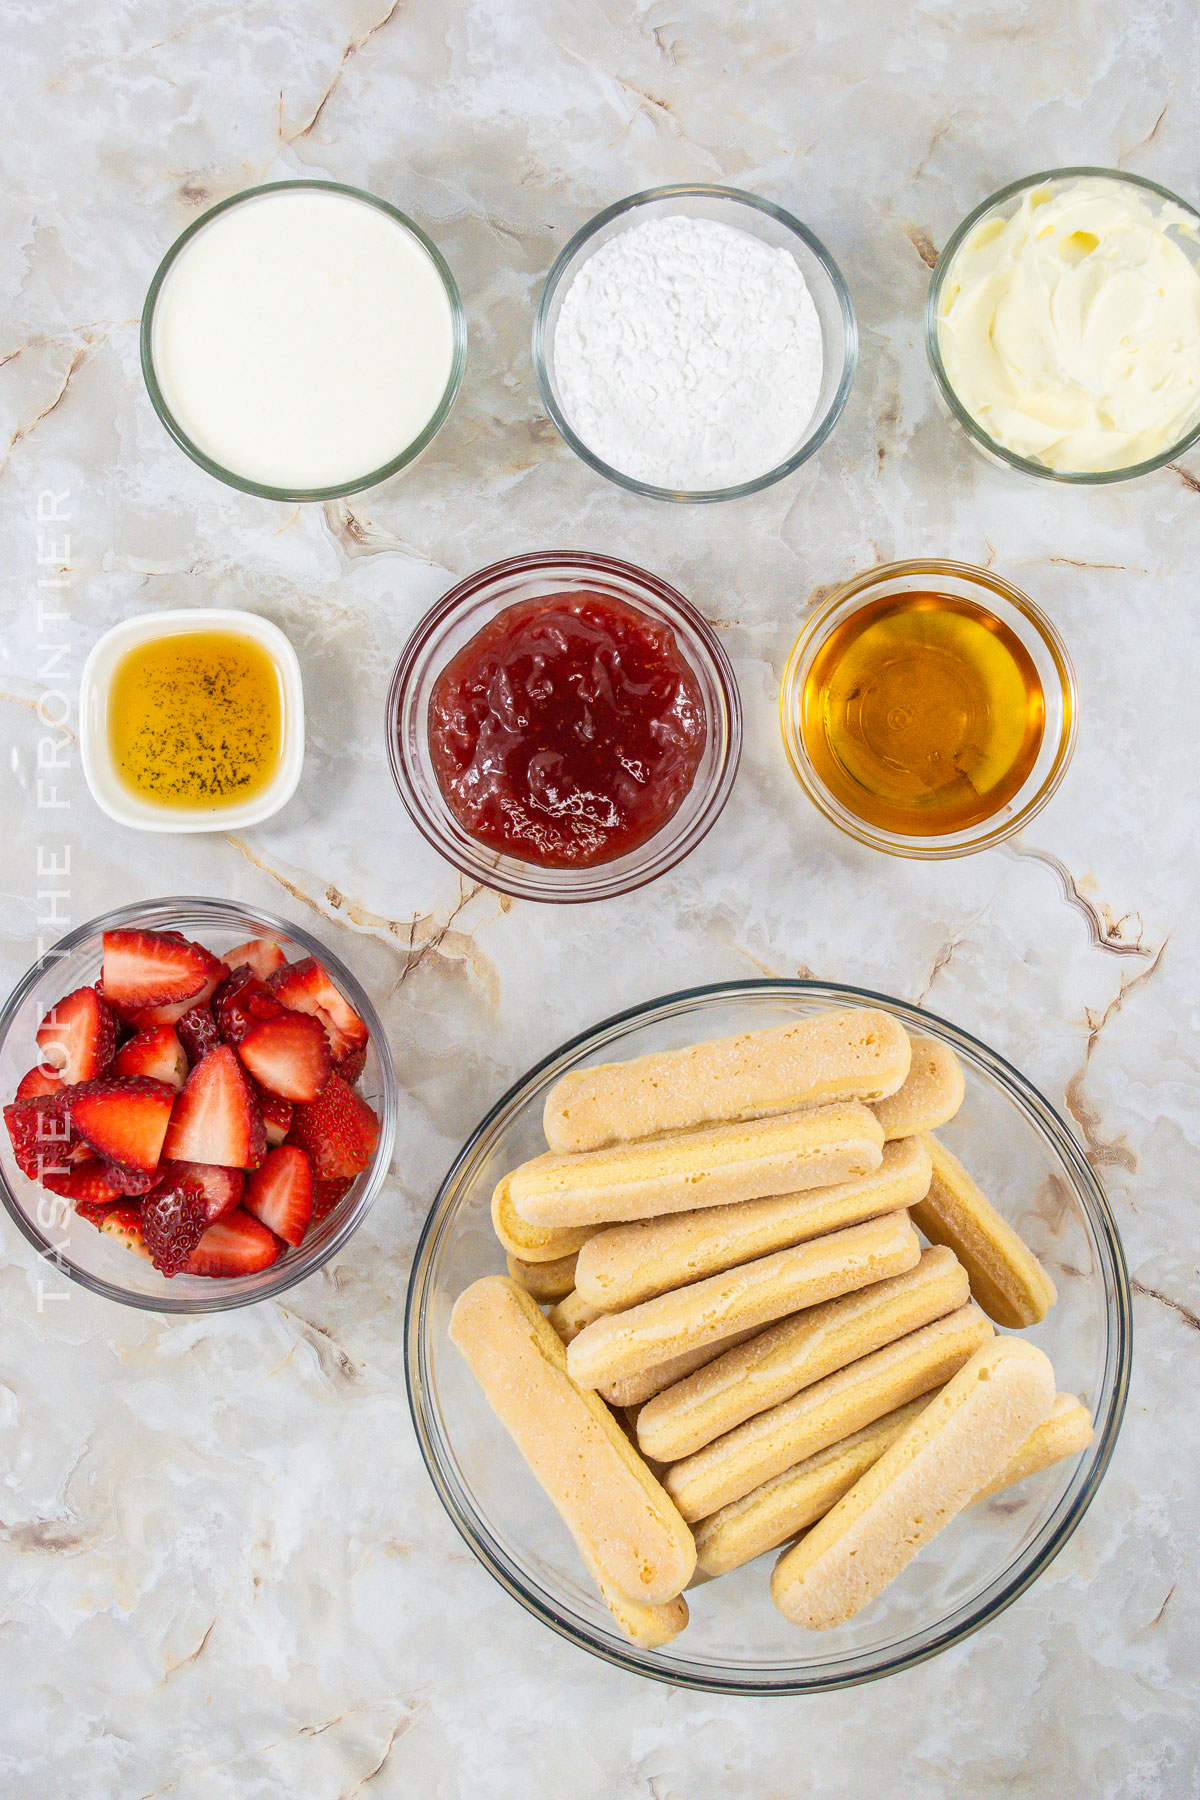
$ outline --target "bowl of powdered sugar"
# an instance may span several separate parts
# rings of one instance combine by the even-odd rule
[[[551,267],[533,325],[533,359],[541,396],[559,432],[582,459],[607,478],[643,495],[679,501],[713,501],[753,493],[788,475],[817,450],[835,426],[850,390],[857,356],[857,329],[846,284],[827,250],[804,225],[770,202],[737,189],[692,185],[659,188],[627,198],[600,213],[573,237]]]

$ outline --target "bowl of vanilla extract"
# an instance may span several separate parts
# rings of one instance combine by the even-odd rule
[[[889,563],[859,574],[824,600],[809,617],[789,656],[780,695],[784,744],[798,782],[826,817],[858,841],[887,853],[921,859],[947,859],[985,849],[1017,833],[1044,807],[1063,779],[1075,745],[1078,693],[1070,658],[1055,628],[1033,601],[993,571],[945,560],[928,559]]]

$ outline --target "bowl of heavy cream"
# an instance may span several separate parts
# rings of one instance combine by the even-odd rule
[[[1049,171],[1002,189],[967,217],[946,245],[933,274],[927,312],[927,348],[939,390],[951,413],[983,452],[1031,474],[1072,482],[1105,482],[1141,474],[1174,458],[1200,435],[1200,214],[1158,185],[1119,172],[1083,168]]]
[[[153,278],[142,315],[141,358],[147,388],[158,415],[177,444],[209,473],[246,492],[293,501],[328,499],[373,486],[413,460],[428,445],[450,411],[465,365],[465,317],[453,276],[437,248],[407,216],[378,197],[338,184],[300,179],[235,193],[195,221],[174,243]]]

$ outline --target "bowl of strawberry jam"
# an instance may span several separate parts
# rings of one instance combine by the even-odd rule
[[[546,552],[507,559],[472,575],[452,589],[423,619],[397,662],[388,699],[387,738],[390,765],[403,803],[425,838],[470,879],[520,897],[549,903],[610,898],[652,881],[687,855],[709,831],[729,796],[741,748],[741,707],[733,671],[711,628],[691,603],[655,575],[599,554]]]

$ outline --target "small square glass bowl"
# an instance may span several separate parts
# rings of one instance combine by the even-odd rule
[[[828,250],[805,225],[781,208],[756,195],[729,187],[689,184],[651,189],[626,198],[597,214],[566,245],[549,271],[538,305],[533,326],[532,353],[535,375],[543,403],[562,437],[585,463],[619,486],[648,497],[678,502],[714,502],[756,493],[789,475],[817,451],[833,430],[848,398],[856,368],[858,343],[856,319],[846,282]],[[648,219],[682,216],[712,220],[748,234],[771,246],[784,249],[796,260],[816,308],[823,337],[824,367],[818,402],[802,438],[779,465],[754,479],[726,488],[687,491],[656,486],[628,475],[605,462],[577,435],[565,415],[555,372],[555,334],[563,299],[578,268],[602,245],[628,227]]]
[[[1078,1526],[1109,1463],[1125,1407],[1131,1364],[1131,1295],[1119,1234],[1109,1204],[1083,1153],[1058,1114],[1018,1071],[977,1039],[922,1009],[864,990],[797,980],[771,979],[696,988],[631,1008],[571,1040],[530,1070],[489,1112],[461,1149],[438,1192],[415,1252],[405,1322],[405,1370],[418,1443],[440,1500],[473,1553],[514,1599],[559,1636],[621,1669],[679,1687],[742,1695],[786,1695],[851,1686],[918,1664],[989,1623],[1038,1579]],[[959,1114],[940,1134],[1047,1266],[1058,1288],[1058,1301],[1040,1324],[1021,1334],[1050,1355],[1060,1389],[1077,1394],[1091,1411],[1096,1434],[1086,1451],[966,1510],[860,1615],[834,1630],[808,1631],[789,1624],[771,1602],[767,1581],[776,1552],[687,1592],[693,1618],[681,1636],[658,1650],[635,1648],[620,1634],[585,1571],[570,1536],[494,1415],[449,1335],[450,1312],[461,1291],[481,1276],[503,1272],[504,1257],[491,1225],[490,1196],[501,1177],[546,1147],[541,1123],[547,1091],[568,1071],[784,1024],[834,1007],[885,1007],[907,1028],[951,1047],[964,1068],[965,1097]]]
[[[1181,456],[1200,440],[1200,416],[1181,439],[1152,458],[1120,468],[1095,471],[1060,470],[1016,452],[994,438],[959,399],[945,367],[939,336],[943,291],[959,249],[972,233],[992,220],[1005,220],[1014,212],[1028,190],[1045,188],[1053,194],[1072,181],[1105,179],[1174,206],[1196,222],[1195,236],[1177,230],[1172,238],[1194,263],[1200,264],[1200,212],[1162,185],[1121,170],[1088,166],[1061,167],[1023,177],[992,194],[966,216],[947,241],[932,273],[925,310],[925,347],[943,412],[962,430],[975,450],[987,460],[1041,479],[1076,485],[1103,485],[1135,478],[1157,469]]]
[[[248,904],[193,897],[173,897],[137,903],[96,918],[61,938],[20,980],[0,1012],[0,1104],[9,1103],[22,1076],[37,1060],[35,1033],[44,1014],[67,993],[94,982],[101,971],[103,931],[135,927],[158,932],[178,931],[218,954],[262,934],[276,940],[290,960],[314,956],[365,1023],[371,1036],[357,1089],[378,1115],[380,1131],[374,1158],[327,1217],[312,1227],[299,1248],[287,1248],[272,1266],[255,1274],[231,1278],[161,1275],[152,1264],[75,1215],[69,1200],[54,1195],[19,1171],[7,1132],[0,1123],[0,1201],[22,1234],[45,1261],[44,1287],[61,1291],[64,1277],[107,1299],[145,1310],[181,1314],[217,1312],[276,1297],[317,1270],[347,1243],[378,1196],[390,1167],[397,1121],[397,1089],[391,1056],[379,1017],[355,977],[323,943],[298,926]]]
[[[605,899],[629,892],[659,877],[689,854],[713,827],[727,800],[737,771],[742,741],[741,701],[734,671],[712,628],[691,603],[655,575],[613,558],[588,552],[540,552],[506,559],[467,577],[440,600],[418,625],[396,664],[387,700],[385,731],[390,768],[403,804],[425,839],[470,880],[523,899],[563,903]],[[584,591],[610,598],[668,625],[701,690],[706,710],[707,738],[693,784],[670,819],[643,844],[608,862],[589,867],[549,868],[494,851],[469,836],[449,807],[437,781],[429,741],[429,712],[432,693],[443,668],[494,615],[509,605],[566,591]]]
[[[780,691],[781,730],[788,759],[801,787],[822,814],[858,842],[886,853],[923,860],[950,859],[994,846],[1017,833],[1042,810],[1060,785],[1073,754],[1077,731],[1078,695],[1073,667],[1063,641],[1047,616],[1024,593],[992,571],[943,559],[926,558],[881,565],[858,575],[832,593],[807,620],[790,653]],[[1036,760],[1021,788],[998,810],[967,829],[922,837],[893,832],[853,814],[826,785],[807,750],[803,728],[806,680],[824,644],[845,620],[871,603],[904,593],[929,591],[968,601],[999,618],[1021,643],[1037,670],[1045,706],[1044,731]]]
[[[302,771],[305,741],[303,680],[295,650],[283,632],[271,622],[254,614],[233,609],[189,609],[160,611],[123,621],[103,635],[90,651],[82,673],[79,710],[81,762],[92,795],[103,811],[120,824],[147,831],[185,833],[240,829],[262,822],[280,810],[294,794]],[[219,631],[248,640],[266,652],[277,673],[281,714],[281,741],[278,769],[267,787],[244,803],[213,807],[177,807],[158,804],[135,793],[120,776],[111,750],[109,709],[114,678],[124,657],[134,648],[155,640]]]

